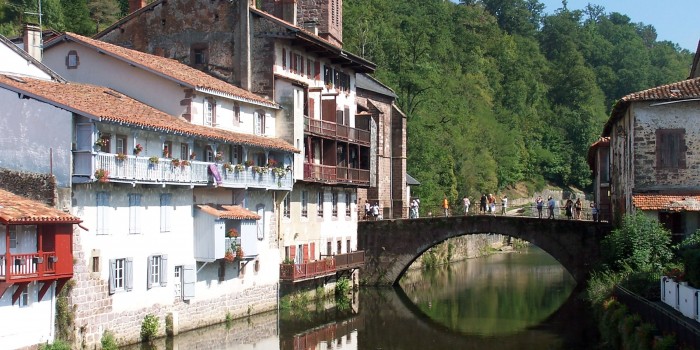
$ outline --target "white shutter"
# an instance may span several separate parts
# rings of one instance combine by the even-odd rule
[[[152,260],[153,256],[148,256],[147,259],[147,274],[146,272],[147,278],[147,289],[151,289],[152,287],[152,279],[153,281],[151,274],[152,264]]]
[[[255,112],[254,117],[254,134],[259,135],[260,133],[260,120],[259,113],[257,112]]]
[[[171,203],[171,194],[162,194],[160,200],[160,206],[161,228],[161,232],[171,232],[171,210],[172,212]]]
[[[124,287],[126,291],[131,291],[133,288],[133,258],[128,256],[125,260],[124,273]]]
[[[129,227],[129,233],[134,234],[140,233],[140,223],[141,201],[141,194],[129,194],[129,208],[130,212],[129,221],[130,226]]]
[[[183,300],[187,301],[193,299],[195,295],[195,291],[196,273],[194,265],[187,265],[183,267]]]
[[[167,265],[167,255],[165,254],[161,256],[161,261],[159,275],[160,273],[160,286],[163,287],[167,286],[167,278],[168,274]]]
[[[258,240],[263,240],[264,238],[264,227],[265,219],[264,210],[266,208],[262,205],[258,205],[256,209],[257,209],[257,213],[260,217],[260,219],[258,219],[256,223],[257,229],[257,236]]]
[[[109,222],[108,218],[109,212],[109,193],[105,192],[97,192],[97,234],[109,234]]]
[[[110,259],[109,262],[109,291],[108,291],[110,295],[115,293],[115,280],[116,260],[114,259]]]

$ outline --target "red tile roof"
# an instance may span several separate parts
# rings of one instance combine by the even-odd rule
[[[700,98],[700,77],[668,84],[629,94],[623,97],[617,101],[612,110],[610,119],[606,122],[602,136],[609,136],[614,123],[622,117],[630,104],[630,103],[640,101],[679,101]]]
[[[80,218],[51,207],[37,201],[31,200],[0,189],[0,221],[4,224],[36,224],[47,223],[52,224],[56,223],[77,224],[83,222]]]
[[[46,49],[64,40],[71,41],[91,47],[108,55],[170,79],[188,87],[203,90],[211,90],[229,95],[233,98],[247,102],[260,104],[271,107],[279,107],[276,103],[234,85],[230,84],[184,64],[176,60],[141,52],[116,45],[100,41],[72,33],[67,32],[62,36],[57,38],[46,44]]]
[[[275,149],[292,152],[300,152],[296,148],[284,140],[234,132],[210,127],[192,124],[182,119],[167,114],[108,88],[86,84],[70,83],[59,83],[23,77],[18,77],[7,75],[0,75],[0,86],[54,105],[61,108],[86,116],[96,118],[106,122],[121,123],[151,129],[157,131],[198,137],[236,144],[244,144],[269,149]]]
[[[654,194],[635,194],[633,197],[633,204],[636,208],[641,210],[672,211],[700,211],[700,195],[676,195]]]
[[[219,219],[253,220],[259,220],[261,217],[254,212],[244,208],[239,205],[215,205],[197,205],[197,207],[207,214],[217,217]]]

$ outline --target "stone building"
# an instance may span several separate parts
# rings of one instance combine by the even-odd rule
[[[612,219],[618,222],[623,214],[641,211],[662,223],[678,238],[692,233],[700,227],[700,169],[696,166],[700,161],[699,145],[700,139],[700,77],[686,80],[632,93],[621,98],[615,105],[609,119],[604,127],[602,136],[609,139],[610,198]],[[596,173],[597,183],[607,167],[598,167]]]

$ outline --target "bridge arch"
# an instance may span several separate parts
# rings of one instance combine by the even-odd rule
[[[600,259],[600,243],[603,237],[609,233],[612,227],[608,224],[573,220],[553,220],[512,216],[477,215],[473,216],[439,217],[412,219],[403,219],[359,222],[358,227],[358,249],[365,251],[365,264],[361,270],[360,277],[361,284],[378,286],[396,285],[402,275],[414,260],[430,248],[450,238],[471,234],[495,233],[524,240],[536,245],[552,256],[580,283],[585,281],[591,269]]]

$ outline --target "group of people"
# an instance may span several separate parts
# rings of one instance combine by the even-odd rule
[[[550,196],[549,196],[547,201],[546,203],[548,210],[548,219],[554,219],[554,211],[556,204],[555,200]],[[538,216],[541,220],[543,213],[543,208],[545,204],[544,199],[540,196],[538,196],[535,201],[537,210],[538,212]]]
[[[496,211],[496,197],[492,194],[483,194],[480,199],[480,203],[479,212],[483,214],[491,214],[495,215]],[[501,214],[506,216],[508,205],[508,197],[504,195],[501,199]]]
[[[365,220],[377,220],[381,219],[380,214],[379,208],[379,204],[380,203],[376,202],[374,204],[370,204],[369,200],[365,200]]]
[[[583,204],[580,198],[577,198],[575,202],[571,199],[568,199],[565,204],[565,214],[568,219],[582,220]],[[554,219],[555,217],[554,213],[556,202],[550,195],[546,203],[548,210],[548,219]],[[538,196],[535,201],[539,219],[542,218],[542,213],[545,203],[541,196]],[[597,206],[593,202],[591,205],[591,212],[594,221],[598,221],[598,213]]]

